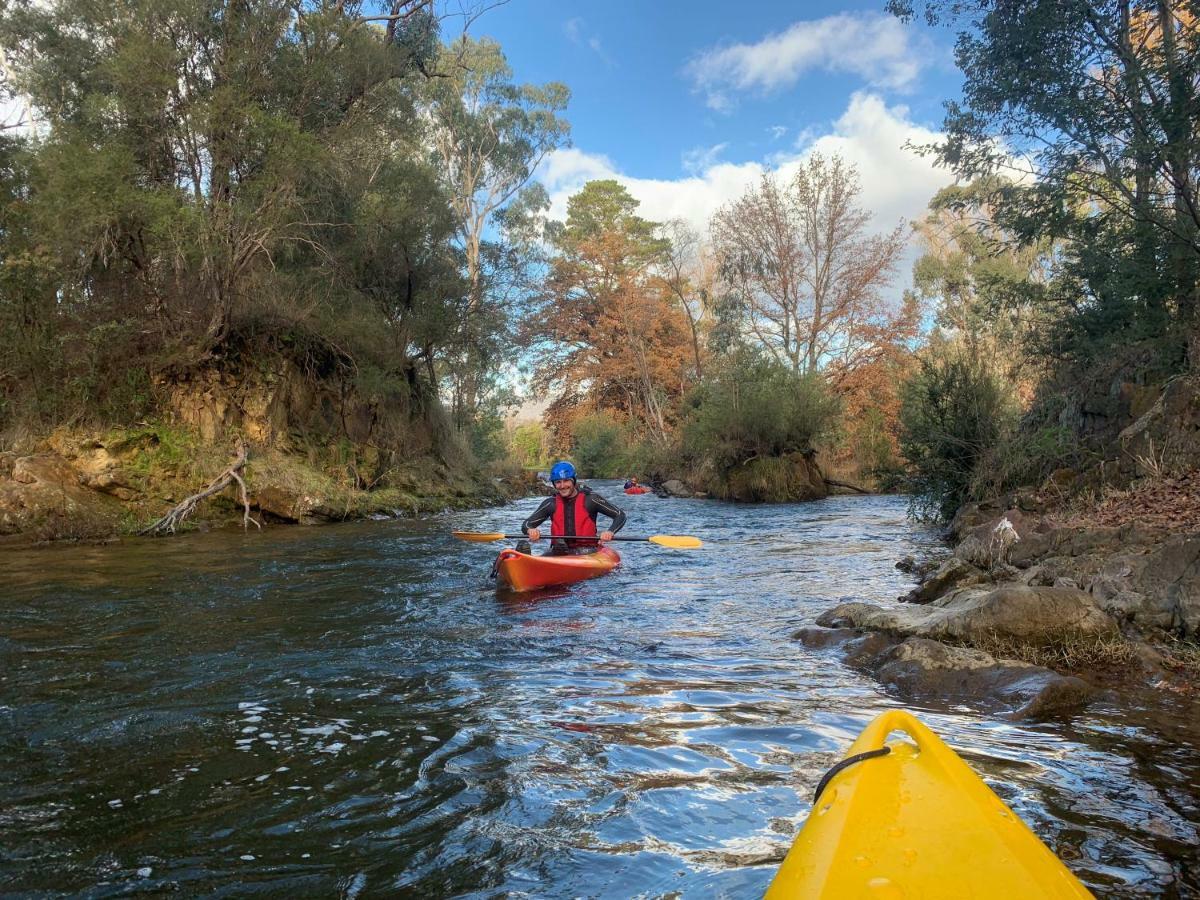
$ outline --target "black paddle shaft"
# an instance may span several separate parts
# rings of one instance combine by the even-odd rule
[[[550,536],[549,540],[576,540],[599,541],[599,536]],[[613,536],[612,540],[617,541],[648,541],[649,537],[637,536],[627,536],[618,534]],[[527,534],[505,534],[505,538],[529,540]]]

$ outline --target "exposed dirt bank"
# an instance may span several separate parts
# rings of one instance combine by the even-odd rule
[[[62,430],[22,452],[0,452],[0,539],[10,543],[67,540],[106,540],[139,531],[185,498],[207,486],[233,460],[234,448],[207,441],[193,429],[150,424],[98,433]],[[343,463],[327,451],[320,454],[252,447],[244,472],[253,518],[261,524],[284,523],[314,524],[374,516],[405,516],[446,509],[502,503],[531,489],[525,473],[508,473],[503,477],[431,456],[397,461],[377,459],[373,466],[371,448],[346,448]],[[243,512],[235,485],[202,502],[185,528],[208,528],[241,520]]]

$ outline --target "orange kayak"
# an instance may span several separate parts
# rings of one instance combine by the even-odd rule
[[[628,487],[624,489],[624,493],[633,495],[649,493],[650,489],[644,486]]]
[[[591,554],[555,556],[537,556],[521,553],[514,549],[505,549],[500,552],[497,562],[497,584],[516,591],[525,591],[569,584],[603,575],[613,570],[620,561],[619,554],[607,547],[603,547]]]

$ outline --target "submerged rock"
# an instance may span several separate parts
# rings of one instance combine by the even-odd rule
[[[1084,709],[1098,692],[1080,678],[1061,675],[1046,668],[1015,660],[998,659],[981,650],[944,644],[927,638],[909,637],[899,642],[885,634],[852,629],[819,627],[802,629],[794,636],[812,648],[836,647],[843,651],[846,664],[871,674],[881,682],[894,687],[903,698],[923,702],[964,703],[995,711],[1003,711],[1013,719],[1030,720],[1070,715]]]
[[[950,701],[969,702],[994,699],[1010,707],[1012,716],[1021,719],[1042,718],[1073,713],[1085,707],[1095,695],[1095,689],[1077,677],[1060,675],[1046,668],[1015,660],[998,659],[981,650],[952,646],[924,638],[909,638],[890,650],[877,673],[880,680],[915,696],[938,697]]]

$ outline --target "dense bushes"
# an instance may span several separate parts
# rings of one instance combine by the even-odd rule
[[[548,468],[550,464],[545,430],[540,422],[524,422],[510,426],[506,434],[506,440],[509,458],[517,465],[524,469]]]
[[[923,518],[948,519],[969,496],[977,465],[999,444],[1002,436],[1016,425],[1018,409],[1003,381],[962,350],[943,349],[919,360],[919,371],[902,388],[901,429],[901,450],[912,467],[909,481],[914,513]]]
[[[838,401],[830,392],[820,374],[803,375],[748,351],[736,354],[689,394],[685,406],[686,420],[682,434],[681,453],[687,463],[720,495],[737,478],[749,477],[756,482],[751,493],[762,498],[782,499],[792,494],[787,486],[792,476],[778,468],[762,469],[762,462],[811,451],[815,444],[835,427],[840,410]]]
[[[582,477],[590,478],[617,477],[623,464],[620,455],[623,444],[621,426],[609,413],[599,412],[580,417],[575,423],[573,454],[575,464]]]
[[[802,375],[764,358],[744,352],[735,356],[690,394],[685,407],[688,419],[683,432],[683,452],[692,461],[709,460],[717,470],[726,470],[756,458],[773,457],[811,449],[818,440],[835,426],[840,407],[820,375]]]

